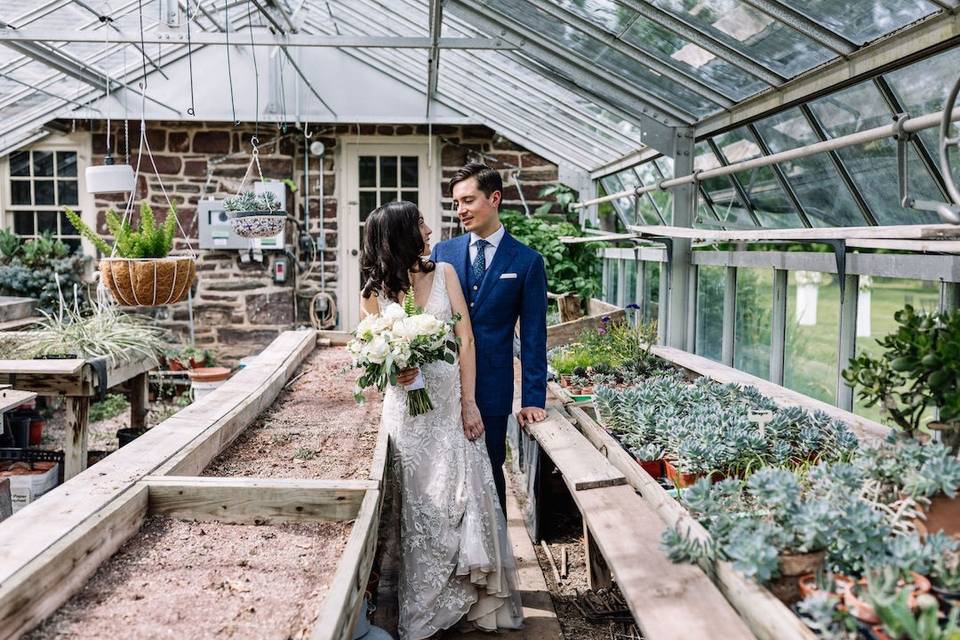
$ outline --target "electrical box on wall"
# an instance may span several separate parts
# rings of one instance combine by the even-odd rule
[[[252,248],[263,250],[284,250],[284,231],[267,238],[245,239],[234,233],[227,213],[223,207],[223,201],[210,198],[198,201],[198,229],[200,249],[229,250],[246,250]],[[282,204],[286,202],[285,184],[280,181],[254,182],[254,193],[272,192]]]

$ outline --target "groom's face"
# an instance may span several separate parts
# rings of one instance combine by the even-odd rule
[[[502,193],[495,191],[488,196],[479,188],[476,178],[472,177],[455,184],[452,191],[453,202],[459,218],[466,232],[474,232],[481,237],[485,237],[497,230],[499,223],[498,211]]]

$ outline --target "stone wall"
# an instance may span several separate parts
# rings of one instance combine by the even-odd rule
[[[292,277],[294,269],[289,269],[287,283],[273,283],[273,263],[279,252],[265,251],[262,262],[242,260],[239,251],[199,251],[199,275],[193,306],[195,338],[197,345],[214,348],[227,363],[260,349],[283,330],[308,321],[308,301],[321,286],[320,254],[304,276]],[[223,197],[238,192],[250,161],[250,142],[255,130],[253,124],[148,122],[147,141],[156,161],[157,177],[144,159],[136,197],[149,201],[159,215],[166,209],[166,195],[176,205],[179,222],[196,250],[196,211],[198,199],[205,196]],[[398,136],[427,135],[427,127],[406,125],[358,125],[311,125],[312,141],[319,140],[326,146],[322,174],[324,197],[320,203],[318,158],[310,155],[310,196],[304,201],[304,137],[299,130],[280,131],[275,125],[261,125],[258,132],[260,164],[265,178],[292,179],[300,188],[289,196],[288,207],[304,223],[309,213],[308,231],[313,238],[323,235],[322,254],[326,289],[335,295],[338,282],[337,247],[338,239],[337,218],[340,196],[337,192],[336,150],[342,137],[359,135]],[[481,160],[500,171],[504,177],[504,208],[523,209],[523,198],[531,211],[542,202],[539,190],[557,180],[557,166],[481,126],[434,126],[432,132],[439,138],[443,187],[443,228],[440,236],[447,239],[460,232],[459,223],[451,207],[446,181],[465,162]],[[184,303],[150,310],[157,321],[186,338],[189,332],[189,307]],[[111,207],[124,207],[122,196],[96,196],[98,230],[106,236],[105,213]],[[104,122],[92,123],[93,151],[103,150],[106,143]],[[125,154],[122,130],[118,127],[112,132],[118,156]],[[139,146],[139,130],[130,130],[133,163]],[[519,176],[523,196],[513,179],[513,175]],[[255,166],[247,180],[258,178]],[[186,251],[187,243],[180,239],[177,246]],[[294,241],[292,230],[288,229],[288,244]],[[94,155],[97,164],[103,157]]]

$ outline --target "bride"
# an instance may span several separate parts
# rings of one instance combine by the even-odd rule
[[[434,408],[421,416],[411,417],[406,409],[406,392],[402,386],[391,386],[384,395],[382,419],[394,442],[401,499],[401,569],[399,593],[399,629],[401,640],[421,640],[464,620],[483,630],[516,629],[522,625],[521,603],[517,590],[515,565],[483,437],[483,423],[475,399],[476,360],[470,317],[459,281],[451,264],[428,261],[430,230],[415,204],[395,201],[375,209],[366,219],[361,267],[363,286],[361,305],[363,315],[378,313],[392,302],[402,302],[412,284],[416,306],[444,321],[460,313],[454,332],[461,342],[458,364],[436,362],[423,366],[421,371]],[[400,382],[412,382],[415,371],[404,372]]]

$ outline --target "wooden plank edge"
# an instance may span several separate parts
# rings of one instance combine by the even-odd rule
[[[33,559],[0,585],[0,640],[14,639],[33,628],[54,612],[86,584],[102,563],[112,556],[123,544],[139,530],[147,513],[148,491],[146,486],[135,485],[114,498],[111,503],[65,535]]]
[[[346,546],[340,559],[330,587],[324,599],[311,636],[311,640],[351,640],[352,632],[361,613],[360,609],[375,556],[384,491],[369,490],[364,498]]]
[[[376,482],[379,489],[383,489],[387,474],[387,468],[391,454],[392,444],[387,428],[381,423],[378,431],[377,440],[371,462],[370,471],[368,476],[369,480]]]
[[[797,638],[803,640],[816,640],[816,636],[796,615],[765,588],[735,571],[730,563],[718,560],[715,564],[701,563],[701,567],[746,622],[759,640],[782,640],[786,638]],[[709,536],[705,529],[640,466],[599,424],[580,408],[573,407],[567,409],[579,425],[582,433],[624,476],[667,526],[689,530],[691,536],[701,539]]]
[[[627,484],[627,480],[621,472],[612,465],[609,466],[616,473],[611,473],[610,477],[591,480],[575,480],[570,478],[559,465],[555,459],[550,458],[556,466],[569,490],[574,492],[607,487],[618,486]],[[576,433],[580,435],[579,431],[563,412],[563,409],[548,405],[547,410],[548,415],[546,421],[531,424],[527,428],[528,433],[533,437],[544,454],[550,457],[550,451],[548,446],[543,444],[537,434],[539,428],[543,427],[551,419],[562,421],[567,426]],[[586,446],[590,447],[590,442],[584,438]]]

